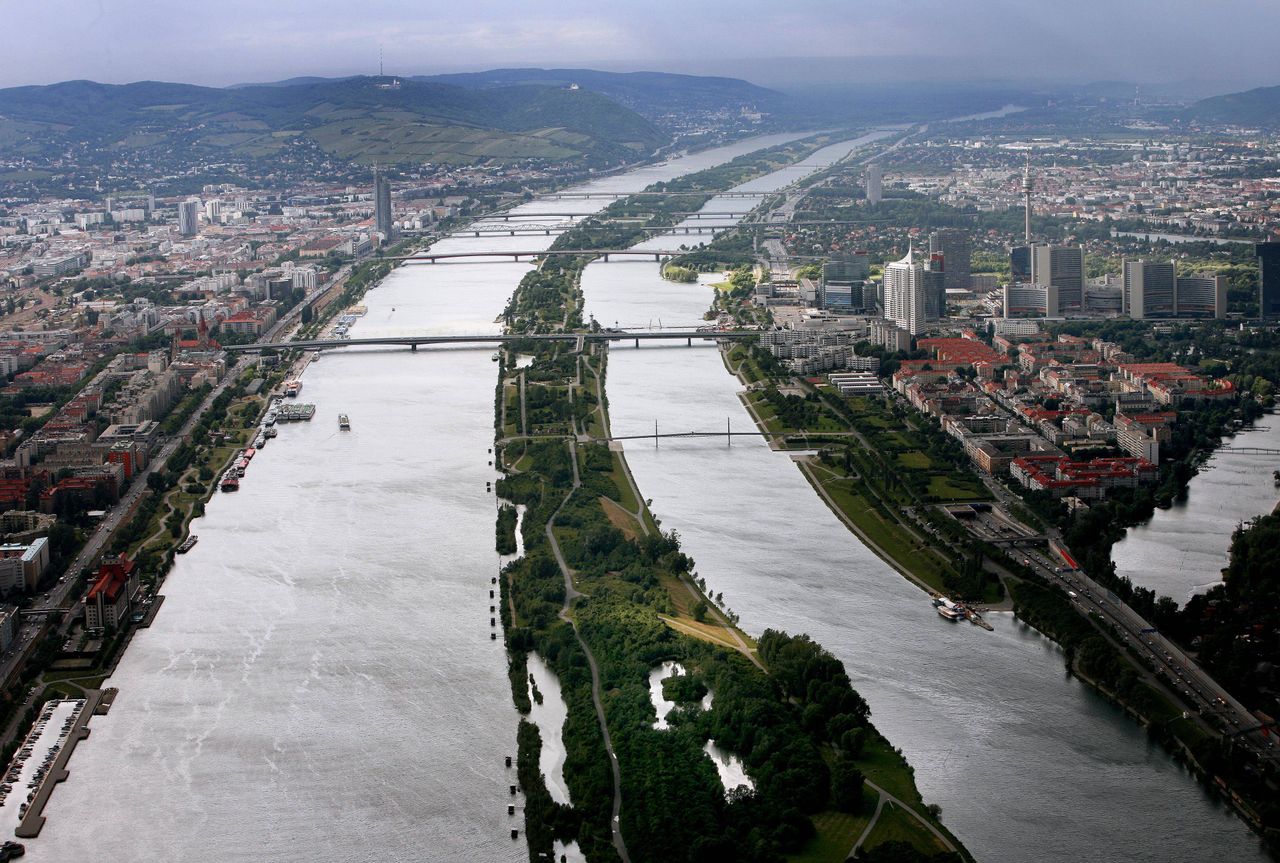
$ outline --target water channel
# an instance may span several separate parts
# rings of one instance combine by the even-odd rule
[[[109,716],[95,718],[49,808],[45,832],[27,845],[29,860],[178,861],[223,857],[262,860],[523,860],[527,848],[509,838],[506,754],[514,754],[516,721],[500,643],[489,640],[488,581],[496,569],[487,449],[492,438],[494,368],[487,350],[387,350],[334,351],[307,372],[301,400],[319,406],[314,422],[289,426],[255,460],[238,494],[217,496],[195,528],[201,543],[174,568],[156,624],[138,634],[111,682],[122,690]],[[1064,674],[1057,648],[1008,616],[994,615],[995,633],[940,622],[924,597],[864,548],[828,512],[787,457],[740,437],[729,447],[706,440],[627,450],[642,492],[752,633],[769,626],[809,632],[841,658],[887,735],[907,752],[926,800],[942,804],[945,822],[984,860],[1264,860],[1254,837],[1121,715]],[[608,384],[615,434],[635,433],[653,427],[696,429],[750,424],[716,350],[682,347],[614,350]],[[488,332],[528,265],[496,262],[402,267],[371,293],[357,335]],[[589,266],[584,282],[589,309],[600,321],[694,323],[711,300],[708,288],[663,282],[654,264],[614,262]],[[775,136],[592,182],[585,190],[630,191],[793,136]],[[445,239],[436,251],[537,248],[551,238]],[[531,212],[582,210],[582,200],[526,204]],[[752,188],[782,185],[801,173],[788,169]],[[714,200],[708,210],[745,209],[741,200]],[[338,412],[350,414],[353,431],[337,431]],[[847,145],[816,156],[812,164],[841,156]]]
[[[502,760],[515,752],[516,722],[500,641],[490,641],[488,588],[498,563],[493,541],[494,499],[487,493],[496,373],[488,350],[353,350],[328,353],[307,371],[300,401],[318,405],[314,421],[287,425],[254,461],[237,494],[217,494],[193,529],[201,541],[177,563],[164,587],[166,602],[152,627],[139,632],[110,682],[121,690],[109,715],[95,718],[69,766],[72,777],[53,794],[43,835],[27,843],[31,861],[107,859],[164,863],[211,858],[282,861],[421,860],[510,861],[528,859],[524,842],[510,840],[507,785],[516,780]],[[529,265],[498,262],[401,267],[367,297],[368,314],[355,326],[356,334],[496,332],[498,316]],[[799,136],[779,135],[724,147],[592,182],[577,190],[627,192]],[[541,248],[553,237],[444,239],[436,251]],[[569,212],[605,206],[608,200],[532,202],[530,212]],[[339,433],[337,413],[350,414],[352,431]]]
[[[720,592],[750,633],[769,627],[809,633],[845,662],[856,688],[868,699],[878,725],[909,758],[926,801],[941,805],[944,820],[979,859],[1071,861],[1267,860],[1256,836],[1128,719],[1065,672],[1060,649],[1009,614],[988,615],[995,632],[941,621],[926,598],[853,537],[819,499],[787,454],[773,452],[759,439],[734,438],[731,446],[711,438],[627,444],[627,456],[640,488],[666,529],[676,530],[712,591]],[[653,430],[681,431],[752,427],[736,393],[741,389],[714,349],[646,343],[638,349],[620,344],[611,350],[607,387],[614,435],[643,434]],[[583,280],[587,311],[603,322],[661,320],[664,326],[696,325],[712,299],[709,287],[664,282],[653,263],[590,264]],[[769,178],[753,181],[752,189],[769,188]],[[646,241],[657,248],[672,239],[659,237]],[[719,211],[727,201],[712,200],[706,208]],[[771,178],[775,184],[788,182],[793,172]]]
[[[1118,574],[1181,603],[1221,582],[1221,570],[1228,566],[1230,538],[1237,526],[1275,509],[1280,493],[1271,474],[1280,464],[1275,455],[1239,452],[1243,448],[1280,449],[1280,415],[1264,415],[1256,427],[1238,433],[1212,455],[1189,484],[1186,498],[1167,509],[1157,509],[1149,522],[1130,528],[1123,539],[1112,548]]]

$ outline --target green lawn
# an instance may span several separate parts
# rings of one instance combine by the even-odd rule
[[[902,452],[897,455],[898,461],[902,466],[910,469],[927,470],[932,466],[932,461],[928,455],[917,450]]]
[[[817,833],[801,853],[788,856],[788,863],[844,863],[849,853],[874,813],[879,796],[869,788],[863,787],[863,812],[856,815],[831,811],[821,812],[811,817]]]
[[[946,850],[937,839],[923,828],[916,819],[891,804],[887,803],[863,847],[868,850],[886,842],[896,841],[909,843],[919,851],[928,855],[941,853]]]
[[[916,548],[914,540],[899,524],[885,520],[872,506],[869,500],[851,487],[851,480],[827,483],[825,487],[837,505],[857,526],[865,534],[900,566],[938,591],[944,591],[941,575],[941,561],[925,548]]]
[[[932,475],[930,479],[927,494],[932,497],[941,500],[957,500],[964,501],[985,499],[990,496],[983,489],[960,485],[953,481],[957,478],[941,475]]]

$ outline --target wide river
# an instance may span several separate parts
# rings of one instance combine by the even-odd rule
[[[490,459],[495,371],[487,350],[333,351],[307,371],[301,400],[319,407],[313,422],[288,426],[254,461],[238,495],[218,495],[195,527],[201,543],[177,565],[165,586],[166,602],[152,627],[139,633],[110,683],[122,690],[109,716],[95,718],[46,812],[50,819],[27,853],[33,861],[107,860],[514,861],[527,859],[525,844],[509,840],[507,754],[514,754],[516,721],[500,642],[490,641],[488,583],[496,572]],[[666,528],[679,530],[699,570],[754,633],[768,626],[810,632],[844,661],[882,730],[909,756],[926,799],[942,806],[944,820],[981,860],[1266,860],[1252,834],[1119,713],[1066,675],[1054,646],[1008,616],[994,615],[995,633],[941,622],[924,597],[864,548],[824,507],[786,456],[739,437],[731,449],[710,440],[627,451],[639,483]],[[608,384],[615,434],[651,429],[655,417],[669,430],[749,426],[716,351],[682,347],[614,350]],[[369,294],[357,335],[489,332],[527,265],[493,261],[401,268]],[[653,263],[593,263],[584,279],[588,308],[603,323],[694,322],[712,297],[709,288],[665,283]],[[776,135],[595,181],[586,188],[628,192],[787,138]],[[542,248],[549,237],[446,239],[436,251]],[[783,185],[804,172],[793,168],[750,184],[756,191]],[[526,204],[531,212],[582,210],[582,200]],[[710,211],[745,210],[751,201],[713,200]],[[811,156],[814,167],[843,155],[849,144]],[[337,431],[338,412],[350,414],[353,431]]]

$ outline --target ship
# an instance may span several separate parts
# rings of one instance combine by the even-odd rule
[[[228,492],[237,491],[239,487],[239,478],[235,471],[233,469],[223,476],[220,487],[223,492]]]
[[[351,428],[349,419],[346,414],[339,414],[338,421],[340,430],[347,431]]]
[[[965,618],[964,610],[944,597],[942,597],[934,600],[934,604],[939,615],[945,619],[954,622]]]
[[[191,550],[198,541],[198,536],[194,534],[191,534],[177,547],[176,552],[179,554],[184,554]]]
[[[264,433],[266,438],[271,439],[277,437],[278,433],[278,429],[272,427],[268,427]]]
[[[286,383],[285,390],[285,396],[293,398],[299,395],[303,385],[302,380],[293,380]]]

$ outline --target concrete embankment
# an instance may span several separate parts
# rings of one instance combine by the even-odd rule
[[[85,703],[75,720],[73,726],[48,772],[44,777],[15,833],[18,838],[36,838],[46,822],[43,811],[56,785],[66,780],[70,775],[66,765],[80,741],[89,735],[88,721],[95,713],[102,712],[110,705],[110,700],[106,701],[104,709],[98,710],[104,703],[102,690],[85,690]]]

